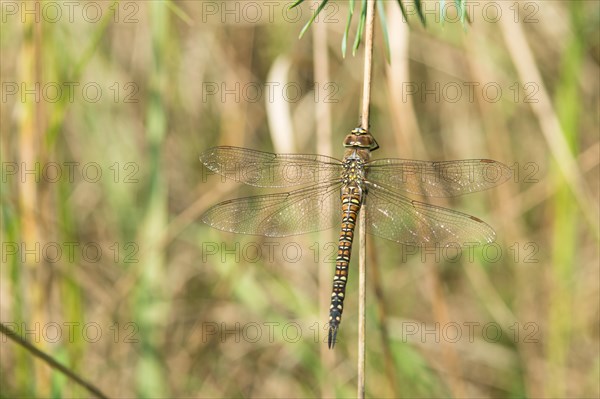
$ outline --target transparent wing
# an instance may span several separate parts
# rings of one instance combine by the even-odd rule
[[[505,182],[512,176],[512,171],[507,165],[491,160],[481,159],[433,162],[413,160],[393,159],[380,159],[372,161],[368,165],[367,179],[377,184],[386,186],[393,190],[398,190],[422,196],[447,197],[458,196],[463,194],[485,190]]]
[[[223,146],[210,148],[200,155],[200,159],[208,169],[235,181],[258,187],[288,187],[309,184],[316,184],[340,179],[342,168],[341,161],[330,157],[319,155],[293,154],[276,154],[243,148]]]
[[[264,195],[235,199],[219,203],[211,208],[200,217],[203,222],[215,228],[225,231],[237,233],[275,237],[281,237],[328,229],[340,222],[341,209],[340,190],[341,183],[335,184],[323,184],[309,188],[301,189],[286,193]]]
[[[474,216],[412,200],[394,193],[383,187],[368,183],[368,194],[364,205],[367,212],[367,232],[374,235],[393,241],[408,245],[425,246],[456,244],[460,246],[489,243],[493,242],[495,238],[495,232],[489,225]]]

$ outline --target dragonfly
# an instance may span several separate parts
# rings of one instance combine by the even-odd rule
[[[281,188],[296,187],[293,191],[252,196],[224,201],[209,208],[201,217],[202,222],[222,231],[271,237],[284,237],[329,229],[337,225],[340,232],[331,299],[328,334],[328,348],[333,349],[341,321],[355,228],[359,212],[366,211],[366,232],[401,244],[421,247],[492,243],[495,239],[495,231],[478,217],[411,199],[403,194],[430,197],[452,197],[488,189],[504,182],[512,176],[510,168],[502,163],[487,159],[477,159],[434,162],[391,158],[371,160],[371,155],[379,146],[373,136],[364,128],[356,127],[343,140],[345,150],[343,160],[321,155],[295,154],[278,154],[230,146],[213,147],[202,153],[199,158],[209,170],[234,181],[261,188]]]

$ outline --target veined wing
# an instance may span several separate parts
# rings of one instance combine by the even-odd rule
[[[341,209],[340,190],[341,183],[334,184],[321,184],[313,187],[300,189],[287,193],[282,193],[248,197],[230,200],[220,203],[210,208],[201,218],[203,222],[215,228],[225,231],[237,233],[275,237],[281,237],[328,229],[339,223]]]
[[[397,159],[379,159],[368,163],[367,179],[372,182],[389,188],[423,196],[444,197],[458,196],[463,194],[485,190],[500,184],[509,179],[512,175],[511,169],[502,163],[486,159],[463,160],[434,162]]]
[[[473,216],[444,208],[412,200],[390,191],[383,187],[368,182],[368,194],[364,205],[367,212],[367,232],[389,240],[408,245],[423,246],[446,246],[450,244],[465,245],[483,244],[493,242],[495,238],[495,232],[488,224]]]
[[[341,161],[327,156],[300,154],[277,154],[236,147],[222,146],[210,148],[200,155],[200,159],[208,169],[235,181],[258,187],[288,187],[309,184],[315,184],[332,181],[341,177],[342,169]]]

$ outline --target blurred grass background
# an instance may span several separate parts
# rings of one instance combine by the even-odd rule
[[[363,57],[341,57],[340,46],[347,14],[347,2],[332,2],[301,41],[297,36],[316,4],[303,4],[298,11],[286,11],[289,3],[208,1],[85,3],[2,2],[1,49],[2,266],[0,272],[0,320],[112,397],[350,397],[355,395],[356,329],[356,274],[350,273],[344,318],[335,351],[328,351],[324,343],[336,231],[284,239],[239,236],[209,229],[197,217],[215,202],[247,194],[250,190],[209,175],[197,159],[202,150],[215,145],[235,145],[270,151],[342,155],[341,140],[358,121]],[[385,2],[392,61],[387,64],[381,29],[377,28],[371,129],[381,147],[373,156],[441,160],[490,157],[514,167],[516,178],[493,190],[437,203],[476,215],[497,229],[497,245],[452,262],[453,254],[442,252],[440,258],[377,239],[370,240],[367,363],[367,397],[596,397],[600,396],[598,226],[600,12],[598,1],[477,3],[469,11],[473,24],[464,30],[449,7],[445,24],[437,22],[439,2],[426,2],[427,29],[412,15],[409,26],[402,21],[396,2]],[[0,397],[85,397],[87,393],[2,336],[0,356]]]

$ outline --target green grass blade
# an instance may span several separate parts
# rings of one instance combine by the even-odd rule
[[[188,25],[191,26],[193,25],[193,18],[184,10],[174,2],[172,1],[167,1],[167,6],[171,12],[178,17]]]
[[[446,15],[446,5],[445,0],[439,0],[440,8],[440,17],[441,25],[443,26],[445,25]]]
[[[148,171],[149,189],[144,205],[144,215],[140,226],[138,241],[144,245],[145,261],[135,292],[132,296],[135,312],[140,330],[145,331],[140,342],[140,355],[137,361],[135,372],[135,383],[139,398],[167,397],[168,385],[162,360],[157,354],[162,337],[157,325],[157,320],[165,320],[168,316],[168,308],[164,306],[161,294],[161,285],[165,280],[165,255],[155,244],[166,228],[168,216],[168,206],[167,189],[163,163],[161,155],[167,131],[168,117],[164,101],[167,78],[166,60],[170,59],[170,18],[165,2],[150,2],[149,9],[150,13],[152,56],[149,99],[145,112],[146,140],[148,151],[147,167]]]
[[[554,164],[555,173],[558,177],[561,188],[554,198],[554,225],[552,260],[550,272],[552,276],[553,286],[550,297],[549,320],[553,326],[548,335],[547,350],[552,379],[548,385],[549,396],[561,397],[565,396],[568,388],[569,350],[575,340],[573,336],[575,328],[570,317],[575,296],[573,283],[577,269],[577,265],[581,256],[577,249],[577,242],[579,227],[582,223],[580,213],[572,204],[576,201],[571,190],[566,186],[556,164]],[[583,10],[581,6],[573,6],[571,10],[571,23],[573,34],[566,47],[561,63],[560,79],[557,84],[555,99],[557,114],[564,132],[566,141],[574,154],[579,152],[581,111],[583,107],[580,84],[585,56],[585,37],[583,33]]]

